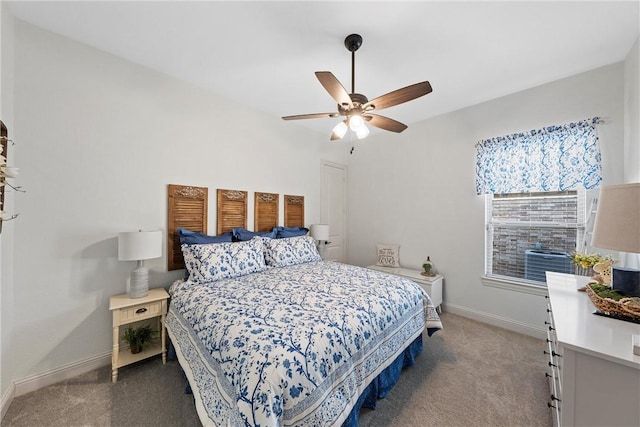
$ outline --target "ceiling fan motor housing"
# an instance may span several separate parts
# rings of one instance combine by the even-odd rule
[[[346,104],[338,104],[338,109],[340,114],[345,116],[349,115],[358,114],[365,112],[365,110],[362,106],[368,103],[368,98],[364,95],[356,93],[351,93],[353,94],[349,94],[353,105],[352,109]],[[372,110],[374,108],[367,108],[366,111]]]
[[[358,34],[351,34],[345,38],[345,46],[350,52],[354,52],[356,51],[361,47],[363,38]]]

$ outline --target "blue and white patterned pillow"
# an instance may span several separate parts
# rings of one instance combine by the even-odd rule
[[[248,274],[262,271],[266,269],[263,251],[263,239],[258,237],[249,241],[241,242],[192,245],[183,244],[181,247],[183,254],[186,268],[189,274],[189,280],[198,283],[203,283],[242,276]]]
[[[317,250],[315,240],[309,236],[300,236],[281,239],[263,239],[265,249],[264,254],[265,260],[267,265],[277,267],[281,267],[322,260]]]

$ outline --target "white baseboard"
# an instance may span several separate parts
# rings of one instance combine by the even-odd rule
[[[528,324],[482,312],[466,307],[445,303],[443,305],[444,311],[481,322],[489,324],[540,339],[546,339],[546,330],[543,328],[535,328]]]
[[[9,407],[12,402],[15,395],[15,386],[13,382],[11,382],[8,388],[2,396],[0,403],[0,421],[4,417],[9,408]]]
[[[109,352],[78,361],[67,364],[49,371],[14,381],[15,387],[14,398],[22,395],[39,389],[74,377],[104,366],[111,364],[111,350]]]

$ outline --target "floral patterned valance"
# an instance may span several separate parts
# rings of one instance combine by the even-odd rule
[[[598,187],[601,182],[601,159],[596,126],[600,121],[599,116],[574,123],[546,127],[541,129],[483,140],[476,144],[476,194],[496,194],[530,192],[563,191],[576,189],[582,187],[589,189]]]

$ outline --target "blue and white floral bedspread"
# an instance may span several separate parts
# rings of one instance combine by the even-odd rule
[[[171,302],[166,324],[179,358],[193,389],[199,415],[204,425],[257,426],[297,425],[302,426],[340,425],[366,386],[404,350],[426,328],[430,334],[442,326],[434,306],[422,288],[409,280],[367,269],[334,262],[313,262],[280,268],[272,267],[263,272],[204,284],[177,281],[170,287]]]

